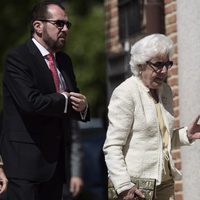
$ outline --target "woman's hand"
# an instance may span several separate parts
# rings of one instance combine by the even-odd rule
[[[134,186],[135,187],[133,187],[130,189],[123,192],[119,194],[119,200],[134,200],[134,197],[139,196],[137,197],[145,198],[144,194],[138,189]]]
[[[199,118],[200,120],[200,115],[198,115],[192,123],[188,126],[187,135],[188,139],[191,140],[196,139],[200,139],[200,124],[198,124]]]

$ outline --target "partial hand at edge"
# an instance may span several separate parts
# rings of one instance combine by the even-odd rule
[[[194,120],[188,127],[187,134],[188,139],[191,140],[196,139],[200,139],[200,124],[198,124],[199,118],[200,120],[200,115],[198,115]]]
[[[0,194],[1,194],[6,191],[7,187],[8,181],[2,168],[1,166],[0,168]]]

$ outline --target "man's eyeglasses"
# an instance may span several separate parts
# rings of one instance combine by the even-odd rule
[[[63,20],[53,20],[43,19],[39,19],[39,21],[46,22],[50,23],[54,25],[59,29],[63,29],[64,25],[66,25],[69,30],[72,25],[71,22]]]
[[[173,61],[161,62],[160,61],[153,63],[151,61],[147,61],[146,64],[147,64],[155,70],[158,71],[162,70],[164,66],[168,69],[167,70],[173,66]]]

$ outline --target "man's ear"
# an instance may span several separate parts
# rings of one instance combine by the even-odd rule
[[[36,33],[38,34],[42,34],[43,28],[43,23],[41,21],[37,21],[37,20],[33,22],[33,26]]]

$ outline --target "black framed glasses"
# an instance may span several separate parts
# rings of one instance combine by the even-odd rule
[[[162,70],[164,66],[168,69],[167,70],[173,66],[173,61],[169,61],[163,62],[159,61],[154,63],[150,61],[147,61],[146,64],[147,64],[155,70],[158,71]]]
[[[43,19],[38,19],[39,21],[46,22],[50,23],[54,25],[58,28],[60,29],[64,29],[62,28],[66,25],[67,28],[70,29],[72,25],[71,22],[63,20],[57,20]]]

